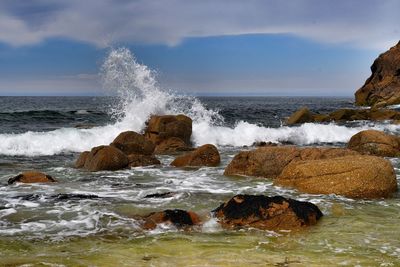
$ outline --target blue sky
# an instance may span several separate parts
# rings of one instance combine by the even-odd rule
[[[191,94],[208,95],[287,95],[350,96],[361,86],[370,74],[369,67],[378,55],[397,43],[400,38],[400,16],[396,15],[400,8],[400,0],[344,0],[340,1],[314,0],[283,1],[279,0],[257,0],[241,1],[237,0],[203,1],[179,0],[128,1],[94,0],[81,1],[75,0],[31,0],[1,0],[0,5],[0,95],[101,95],[106,92],[99,81],[99,68],[110,49],[121,46],[128,47],[135,55],[138,61],[156,70],[161,87]]]

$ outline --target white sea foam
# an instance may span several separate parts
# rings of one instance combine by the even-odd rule
[[[7,155],[17,155],[34,156],[59,154],[65,152],[80,152],[89,149],[94,146],[110,143],[120,132],[128,130],[140,131],[151,114],[174,114],[183,113],[193,118],[193,140],[196,145],[211,143],[217,145],[223,145],[236,146],[249,145],[256,141],[288,141],[299,145],[319,143],[347,142],[351,136],[361,130],[371,128],[367,126],[359,127],[349,127],[332,124],[327,125],[308,123],[294,127],[267,128],[241,121],[233,128],[223,127],[223,120],[217,112],[205,108],[197,98],[185,96],[179,96],[173,93],[160,89],[155,78],[155,73],[145,65],[138,63],[129,49],[122,48],[110,51],[102,67],[102,76],[105,87],[117,93],[121,100],[119,104],[112,109],[112,114],[117,118],[117,122],[106,126],[87,129],[63,128],[47,132],[27,132],[19,134],[0,134],[0,154]],[[394,132],[400,131],[400,126],[383,124],[372,128]]]

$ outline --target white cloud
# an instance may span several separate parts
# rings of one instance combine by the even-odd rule
[[[20,0],[10,1],[4,0],[0,6],[0,41],[16,46],[32,44],[53,37],[63,37],[95,44],[102,47],[123,42],[158,43],[173,45],[188,37],[195,37],[260,33],[288,33],[329,43],[344,43],[362,47],[372,47],[384,50],[398,41],[400,34],[400,17],[397,13],[400,9],[400,1],[394,0],[297,0],[293,1],[271,0],[200,0],[140,0],[134,1],[122,0],[118,1],[104,0],[61,0],[57,1],[41,0],[24,1]]]

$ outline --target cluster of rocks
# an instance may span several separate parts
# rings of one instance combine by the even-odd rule
[[[89,171],[117,170],[129,167],[160,165],[161,163],[154,155],[165,154],[175,154],[185,152],[189,152],[178,157],[170,164],[177,167],[196,166],[217,166],[220,162],[219,152],[215,146],[208,144],[200,147],[196,149],[191,146],[190,140],[192,132],[192,120],[188,117],[184,115],[169,115],[157,116],[153,115],[148,121],[144,134],[140,134],[133,131],[127,131],[118,135],[110,145],[99,146],[93,148],[89,151],[82,152],[75,164],[75,168],[83,168]]]
[[[383,120],[400,121],[400,112],[395,110],[389,109],[340,109],[335,111],[328,114],[319,114],[311,112],[307,107],[302,107],[290,116],[286,121],[286,125],[291,125],[303,123],[316,122],[340,122],[362,120],[385,121]]]
[[[280,196],[270,197],[259,195],[237,195],[210,212],[218,219],[218,223],[224,228],[233,229],[249,227],[265,230],[295,230],[316,224],[323,215],[317,206],[309,202],[303,202],[285,198]],[[141,223],[143,229],[150,230],[155,229],[159,224],[173,225],[178,228],[189,230],[194,227],[202,225],[202,221],[200,216],[192,211],[187,211],[177,209],[173,210],[166,210],[159,212],[154,212],[144,216],[136,217]]]

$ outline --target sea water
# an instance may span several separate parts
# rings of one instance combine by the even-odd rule
[[[284,125],[284,119],[299,108],[305,106],[318,113],[326,113],[341,108],[354,108],[352,98],[268,97],[190,97],[160,88],[156,80],[156,74],[145,65],[137,63],[132,53],[126,49],[115,49],[105,59],[101,72],[104,86],[113,93],[114,97],[0,97],[0,266],[400,266],[400,193],[389,199],[355,200],[334,195],[318,195],[304,194],[292,189],[274,186],[270,179],[249,177],[235,178],[223,176],[223,171],[234,155],[259,141],[289,143],[301,146],[345,146],[352,135],[364,129],[376,129],[395,134],[400,134],[400,126],[386,122],[307,123],[290,127]],[[193,145],[216,144],[221,154],[221,166],[214,168],[205,167],[194,170],[186,170],[170,167],[173,156],[158,156],[163,165],[155,167],[141,167],[111,172],[105,171],[92,173],[72,167],[79,153],[97,145],[108,144],[121,132],[127,130],[142,131],[150,114],[174,114],[184,113],[193,119]],[[325,215],[317,225],[301,231],[261,231],[256,229],[222,230],[209,212],[236,194],[249,194],[280,195],[316,204]],[[196,211],[206,223],[190,232],[186,232],[163,225],[152,231],[142,231],[134,217],[154,211],[175,208]],[[41,171],[56,177],[58,184],[25,184],[7,185],[7,180],[21,172],[33,169]],[[164,198],[145,198],[148,194],[173,192]],[[399,179],[400,159],[391,159]]]

